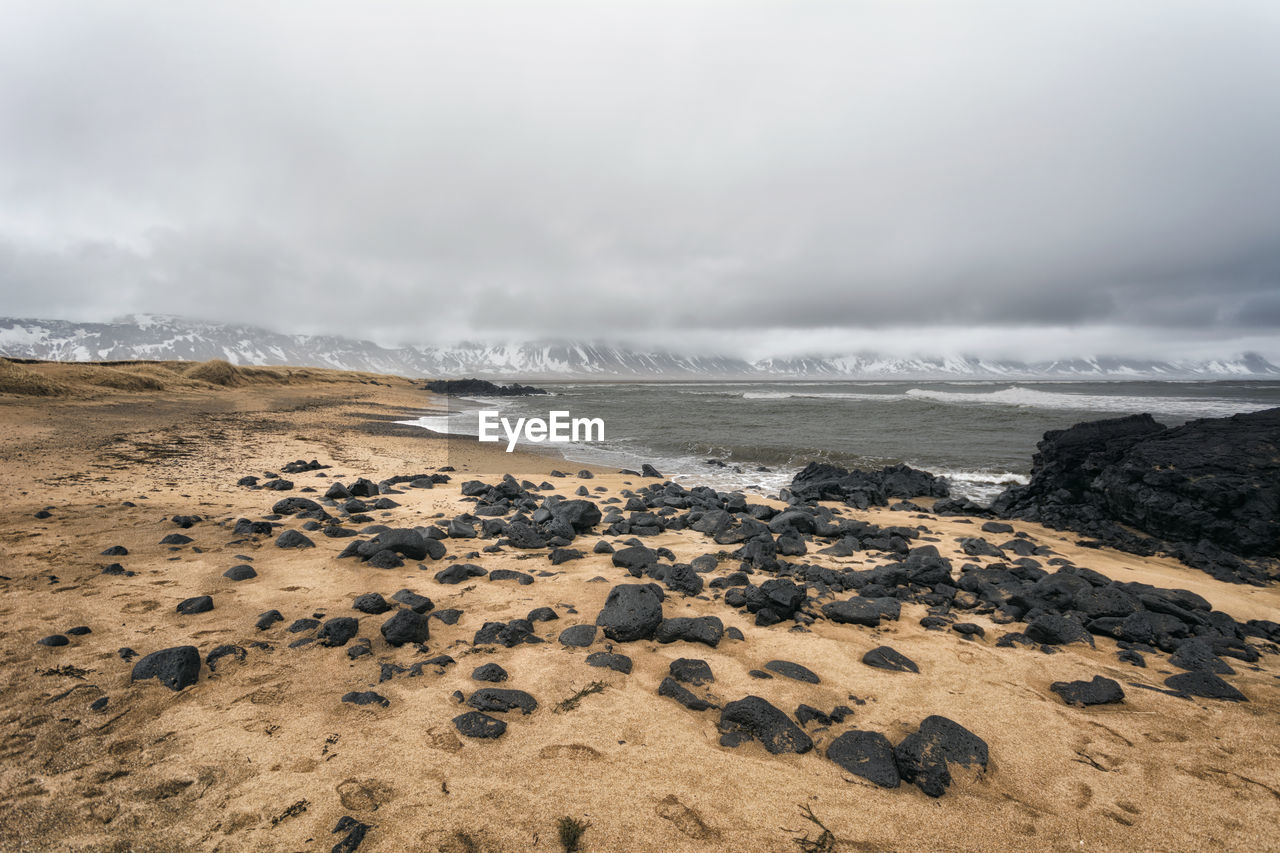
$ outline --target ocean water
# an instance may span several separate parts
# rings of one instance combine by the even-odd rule
[[[650,461],[666,476],[684,483],[774,493],[809,461],[826,461],[849,467],[875,467],[902,462],[950,478],[954,492],[985,503],[1010,484],[1026,483],[1035,446],[1047,430],[1062,429],[1082,421],[1146,412],[1171,427],[1194,418],[1216,417],[1280,406],[1280,382],[987,382],[981,381],[807,382],[714,382],[536,383],[551,392],[549,396],[503,399],[449,399],[447,406],[408,423],[445,433],[476,435],[479,409],[498,409],[504,417],[547,417],[549,410],[568,410],[572,416],[604,419],[605,441],[591,444],[520,443],[519,449],[563,455],[567,460],[631,468]]]

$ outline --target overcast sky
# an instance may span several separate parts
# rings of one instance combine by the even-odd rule
[[[5,0],[0,14],[0,315],[95,320],[141,311],[255,323],[284,332],[334,332],[390,344],[474,338],[601,338],[763,354],[767,350],[956,349],[1014,355],[1114,352],[1179,356],[1256,350],[1280,358],[1280,4],[1273,0],[1087,0],[931,3],[777,0],[598,2],[75,2]]]

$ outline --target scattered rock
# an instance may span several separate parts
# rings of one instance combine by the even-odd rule
[[[604,607],[597,617],[596,624],[602,627],[606,637],[617,642],[628,642],[644,639],[652,639],[663,619],[662,603],[663,595],[661,588],[655,584],[621,584],[613,587],[608,596]]]
[[[700,698],[684,687],[677,683],[675,679],[669,676],[662,681],[658,691],[658,695],[673,699],[688,709],[701,712],[717,706],[705,700]]]
[[[716,681],[708,662],[699,659],[681,658],[669,663],[669,675],[678,681],[698,686]]]
[[[866,665],[881,669],[895,671],[919,673],[918,666],[906,656],[887,646],[881,646],[867,652],[861,660]]]
[[[625,674],[630,674],[633,666],[631,658],[622,654],[606,652],[594,652],[586,657],[586,662],[590,666],[610,669]]]
[[[251,579],[257,576],[257,572],[252,566],[245,564],[241,564],[232,567],[222,574],[224,577],[233,581],[242,581]]]
[[[508,681],[509,676],[505,669],[496,663],[486,663],[474,669],[471,676],[473,680],[484,682],[497,683]]]
[[[506,722],[479,711],[470,711],[455,717],[452,721],[458,732],[466,737],[480,739],[495,739],[504,734],[507,728]]]
[[[1105,704],[1116,704],[1124,701],[1124,692],[1116,681],[1100,676],[1096,676],[1090,681],[1054,682],[1049,688],[1061,697],[1066,704],[1082,706]]]
[[[985,771],[988,761],[988,747],[984,741],[962,726],[944,717],[933,715],[924,719],[918,730],[904,738],[893,751],[901,778],[908,782],[914,782],[926,794],[932,797],[940,797],[952,781],[949,765],[954,763],[966,767],[976,766]]]
[[[539,707],[536,699],[528,693],[521,690],[498,688],[481,688],[473,693],[467,700],[467,704],[479,711],[488,712],[506,712],[518,708],[525,716],[531,713]]]
[[[382,707],[388,707],[390,703],[388,699],[373,691],[353,692],[346,693],[342,698],[342,701],[360,706],[364,706],[372,704],[376,704]]]
[[[279,535],[275,541],[276,547],[284,549],[301,548],[310,548],[315,547],[313,541],[299,531],[290,529],[285,531]]]
[[[352,605],[353,609],[372,615],[378,615],[386,612],[392,609],[392,605],[387,602],[381,594],[377,593],[367,593],[359,596],[353,601]]]
[[[179,603],[176,608],[177,612],[186,615],[192,615],[207,612],[213,610],[214,606],[211,596],[205,595],[186,599]]]
[[[745,698],[728,703],[722,710],[719,727],[723,733],[755,738],[760,740],[766,750],[772,754],[793,753],[805,753],[812,749],[814,742],[786,714],[759,696],[750,695]]]
[[[1201,671],[1193,671],[1170,676],[1164,682],[1166,686],[1181,693],[1204,698],[1241,702],[1248,701],[1244,694],[1227,682],[1211,672]]]
[[[131,681],[138,681],[153,678],[157,679],[171,690],[178,691],[197,682],[201,664],[200,654],[196,647],[188,645],[165,649],[146,655],[135,664],[131,674]]]
[[[846,771],[882,787],[891,789],[899,787],[900,779],[893,746],[883,734],[871,731],[849,730],[838,737],[827,747],[826,757]]]
[[[803,666],[792,662],[781,660],[772,660],[765,664],[764,668],[773,672],[798,681],[814,684],[820,683],[820,679],[814,672]]]
[[[388,644],[399,647],[407,643],[425,643],[429,638],[429,617],[410,609],[400,609],[380,627],[381,633]]]
[[[558,640],[562,645],[569,647],[588,647],[594,642],[597,630],[596,625],[583,624],[569,627],[560,632]]]
[[[318,640],[322,646],[331,647],[341,647],[357,635],[358,629],[358,621],[351,617],[337,617],[328,620],[321,627],[317,635]]]

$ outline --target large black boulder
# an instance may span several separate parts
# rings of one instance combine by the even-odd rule
[[[200,654],[196,647],[188,645],[170,648],[148,654],[137,662],[132,671],[131,680],[136,681],[155,678],[173,691],[179,691],[197,682],[201,665]]]
[[[429,617],[410,609],[400,609],[380,627],[381,633],[388,644],[398,647],[410,643],[425,643],[429,638]]]
[[[357,546],[357,554],[362,558],[367,560],[382,551],[390,551],[410,560],[424,560],[427,556],[427,545],[423,536],[417,530],[406,528],[385,530],[379,533],[372,539]]]
[[[900,783],[900,776],[894,756],[894,748],[885,736],[879,732],[852,730],[843,733],[828,746],[826,753],[827,757],[846,771],[866,779],[884,788],[897,788]]]
[[[859,508],[887,505],[890,497],[908,497],[927,496],[945,498],[949,496],[949,488],[946,480],[902,464],[886,467],[876,471],[847,470],[831,464],[812,462],[794,476],[789,488],[794,498],[802,502],[821,501],[841,501]]]
[[[612,588],[596,621],[609,639],[619,642],[627,642],[644,639],[652,639],[663,619],[663,592],[657,584],[621,584]]]
[[[917,731],[904,738],[894,750],[895,759],[902,778],[917,785],[924,793],[932,797],[940,797],[952,781],[949,765],[953,763],[968,767],[977,766],[985,771],[988,761],[988,746],[983,740],[959,724],[944,717],[933,715],[924,719]]]
[[[586,500],[568,500],[560,503],[551,508],[552,517],[563,520],[571,526],[576,533],[586,532],[599,523],[602,517],[600,510],[593,502]]]

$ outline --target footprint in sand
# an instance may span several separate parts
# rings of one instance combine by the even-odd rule
[[[122,613],[137,614],[146,613],[154,610],[161,606],[159,602],[152,600],[143,600],[126,603],[121,608]]]
[[[683,834],[693,839],[704,840],[718,838],[720,834],[718,830],[713,829],[706,824],[698,812],[686,806],[674,795],[668,795],[655,806],[655,814],[671,822]]]
[[[1093,789],[1088,784],[1082,783],[1077,783],[1076,788],[1073,804],[1076,809],[1084,809],[1092,802],[1094,795]]]
[[[343,806],[346,810],[367,812],[375,810],[394,797],[394,791],[391,786],[381,780],[348,778],[335,787]]]
[[[564,759],[595,760],[601,758],[601,753],[592,747],[581,744],[559,744],[544,746],[539,753],[539,759]]]

